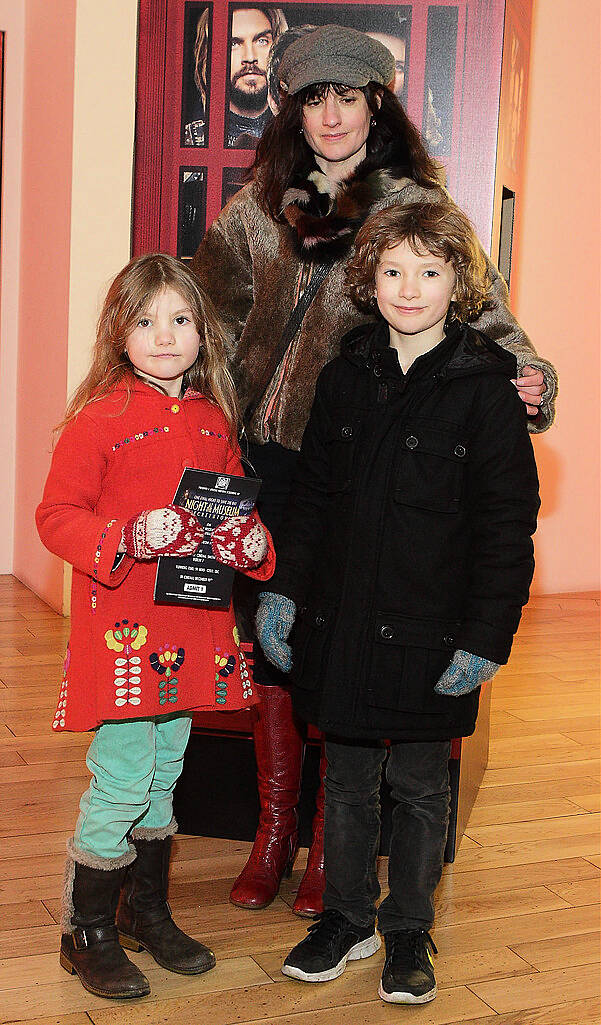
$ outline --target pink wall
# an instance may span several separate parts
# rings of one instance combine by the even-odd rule
[[[15,446],[15,428],[17,397],[17,363],[19,311],[20,243],[23,87],[24,75],[24,7],[13,0],[0,0],[0,29],[4,34],[5,61],[4,72],[2,171],[2,221],[0,269],[0,433],[2,452],[0,467],[0,573],[11,573],[13,565],[14,529]]]
[[[535,441],[542,491],[542,510],[536,546],[537,560],[535,590],[541,593],[599,588],[599,167],[599,99],[598,78],[599,0],[552,0],[536,0],[534,14],[527,133],[525,190],[522,204],[518,206],[519,264],[512,296],[515,312],[541,353],[557,366],[561,380],[556,426]]]
[[[44,550],[38,538],[33,521],[49,465],[49,439],[51,429],[63,416],[66,397],[72,149],[75,0],[26,0],[22,178],[20,311],[16,429],[16,507],[18,514],[14,554],[14,574],[59,610],[62,606],[63,564]]]
[[[583,0],[578,6],[567,0],[536,0],[531,55],[525,190],[517,210],[520,254],[512,289],[513,307],[542,354],[555,362],[562,378],[557,426],[535,442],[542,484],[543,508],[537,542],[537,592],[598,589],[599,373],[598,312],[599,153],[593,142],[598,125],[599,105],[596,79],[599,0]],[[1,357],[5,359],[8,345],[15,345],[19,319],[18,406],[16,413],[16,510],[14,573],[58,609],[62,602],[62,564],[43,549],[33,527],[33,512],[40,497],[50,457],[47,441],[53,425],[61,418],[66,400],[75,16],[76,0],[26,0],[22,172],[21,248],[12,250],[13,269],[20,268],[19,317],[14,296],[12,334],[6,331],[6,316],[11,313],[10,294],[3,292]],[[6,156],[17,153],[20,129],[14,101],[6,116],[5,177],[19,162]],[[7,38],[7,73],[21,57],[14,30]],[[9,270],[3,241],[3,287]],[[4,232],[10,224],[5,206]],[[10,196],[19,196],[16,182]]]

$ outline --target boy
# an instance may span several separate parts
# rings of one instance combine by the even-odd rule
[[[325,910],[284,961],[283,974],[315,983],[340,976],[348,960],[370,956],[381,944],[375,929],[380,774],[391,741],[386,771],[394,800],[389,865],[390,893],[378,909],[378,924],[386,943],[386,961],[378,993],[386,1002],[423,1003],[436,997],[432,952],[433,894],[441,876],[448,821],[450,739],[474,732],[480,687],[507,660],[533,573],[533,539],[539,502],[536,469],[522,405],[510,381],[516,374],[515,358],[466,323],[485,306],[488,283],[484,259],[468,219],[450,202],[389,208],[369,218],[359,233],[348,275],[353,301],[380,313],[379,321],[354,329],[343,339],[341,356],[323,370],[302,446],[298,475],[271,592],[263,593],[257,616],[258,635],[267,657],[285,671],[291,669],[292,652],[286,641],[293,623],[293,695],[296,711],[326,733]]]

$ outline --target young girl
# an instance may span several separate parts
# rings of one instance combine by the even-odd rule
[[[278,548],[278,569],[257,613],[258,636],[268,657],[285,672],[293,661],[293,698],[296,711],[326,733],[324,913],[284,961],[283,973],[312,983],[334,979],[344,971],[347,960],[371,956],[380,946],[376,920],[380,776],[390,743],[386,772],[394,802],[388,871],[390,892],[377,910],[377,920],[387,946],[379,994],[388,1003],[424,1003],[437,995],[432,954],[433,895],[441,875],[448,822],[450,740],[474,732],[480,688],[508,658],[533,573],[533,539],[539,503],[537,473],[523,408],[513,386],[516,358],[469,324],[488,301],[490,282],[484,256],[467,217],[448,201],[390,207],[370,217],[360,229],[348,271],[353,301],[379,314],[377,322],[353,329],[342,341],[341,355],[320,374],[312,411],[303,439],[298,474]],[[294,622],[292,653],[286,641]]]
[[[148,980],[128,959],[118,941],[135,950],[145,947],[165,969],[193,975],[212,969],[216,961],[209,948],[185,935],[173,922],[166,897],[170,842],[177,827],[172,815],[172,792],[181,770],[193,709],[237,709],[256,702],[232,611],[154,605],[153,590],[157,557],[194,553],[204,532],[196,517],[170,504],[184,466],[243,475],[237,443],[237,404],[225,360],[223,336],[215,312],[192,274],[176,258],[154,253],[131,261],[112,282],[100,317],[92,367],[68,408],[36,519],[41,540],[53,552],[73,565],[72,629],[53,729],[95,732],[86,760],[93,778],[82,799],[74,836],[68,843],[60,961],[90,991],[106,997],[134,997],[149,993]],[[214,556],[261,581],[272,576],[275,560],[271,538],[256,515],[226,519],[212,534]]]

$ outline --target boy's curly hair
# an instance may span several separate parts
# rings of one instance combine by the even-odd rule
[[[491,283],[486,258],[470,221],[452,201],[446,199],[440,203],[424,202],[403,206],[391,206],[367,219],[356,236],[354,252],[346,271],[350,294],[355,304],[365,311],[373,312],[376,268],[384,251],[406,241],[417,255],[429,253],[452,263],[457,279],[451,310],[460,321],[474,320],[487,304]]]

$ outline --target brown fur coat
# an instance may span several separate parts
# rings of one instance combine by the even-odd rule
[[[404,205],[424,200],[449,199],[444,189],[424,189],[392,168],[377,168],[368,159],[335,192],[325,175],[316,170],[285,193],[282,224],[267,216],[259,206],[254,181],[235,195],[206,233],[192,264],[226,326],[231,348],[230,353],[243,407],[250,402],[255,381],[260,380],[290,315],[300,284],[302,271],[312,259],[324,259],[329,253],[336,261],[309,308],[300,328],[247,426],[251,442],[263,443],[271,438],[290,449],[298,450],[315,393],[316,380],[323,366],[339,354],[340,338],[351,328],[370,319],[353,305],[345,289],[345,266],[357,230],[369,214],[395,203]],[[492,294],[490,307],[472,325],[516,355],[519,369],[527,364],[543,370],[547,386],[542,409],[530,426],[533,431],[545,431],[553,421],[557,378],[552,365],[537,356],[533,346],[508,309],[506,284],[491,264]]]

